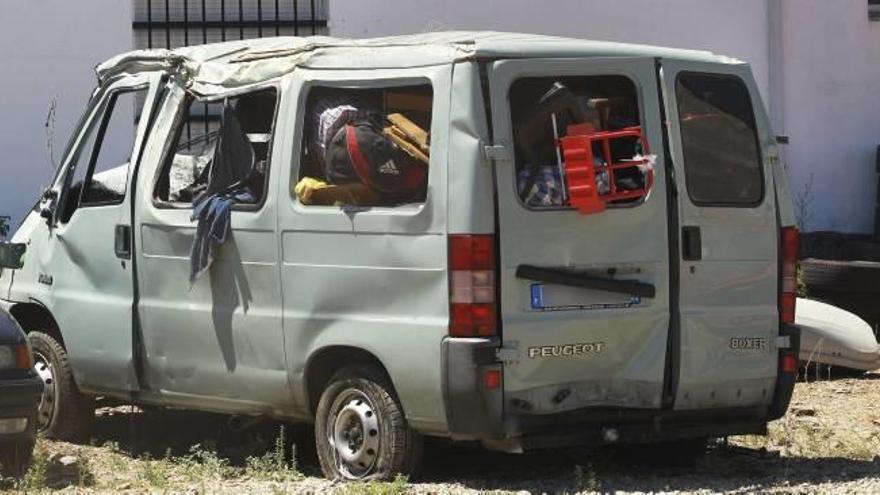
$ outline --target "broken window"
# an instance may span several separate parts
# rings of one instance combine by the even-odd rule
[[[432,115],[432,89],[429,84],[371,89],[318,87],[310,91],[306,105],[300,173],[293,191],[302,204],[313,205],[390,206],[425,202],[427,191],[431,121]]]
[[[262,205],[267,188],[270,154],[277,102],[277,90],[270,88],[218,101],[202,102],[190,98],[183,118],[178,123],[173,135],[171,151],[166,158],[155,186],[154,197],[158,202],[189,207],[207,195],[245,189],[248,195],[237,195],[237,205]]]
[[[60,222],[67,222],[78,207],[120,204],[125,199],[130,164],[143,103],[147,92],[147,88],[139,89],[114,92],[107,97],[103,112],[98,112],[92,120],[68,168],[69,184],[59,218]]]
[[[758,139],[751,99],[744,83],[736,76],[695,73],[680,73],[676,80],[676,87],[687,190],[693,202],[698,205],[715,206],[753,206],[759,204],[763,197],[763,180]]]
[[[595,213],[578,203],[578,193],[587,188],[598,206],[637,204],[645,198],[650,188],[653,175],[642,130],[636,87],[627,76],[600,76],[532,77],[519,79],[512,84],[509,95],[515,145],[516,187],[519,196],[525,206],[532,209],[577,207],[582,213]],[[581,137],[581,162],[588,162],[589,179],[578,175],[579,165],[570,157],[566,160],[564,147],[572,142],[564,139],[569,137]]]

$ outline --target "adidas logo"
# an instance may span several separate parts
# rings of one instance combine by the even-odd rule
[[[396,165],[393,160],[389,160],[382,165],[378,168],[378,172],[382,174],[391,175],[400,175],[400,171]]]

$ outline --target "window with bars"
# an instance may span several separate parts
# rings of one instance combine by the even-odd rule
[[[880,22],[880,0],[868,0],[868,16],[870,21]]]
[[[278,36],[303,36],[327,34],[327,0],[133,0],[133,36],[135,49],[162,48],[172,48],[216,42]],[[205,139],[217,131],[220,126],[220,112],[216,106],[205,104],[193,104],[184,119],[184,130],[187,140]]]
[[[133,0],[133,27],[134,45],[135,49],[154,48],[170,48],[231,40],[259,38],[273,36],[303,36],[327,33],[327,0]]]

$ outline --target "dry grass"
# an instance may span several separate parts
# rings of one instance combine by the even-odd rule
[[[769,435],[733,437],[712,447],[706,457],[692,466],[636,465],[601,450],[563,450],[523,455],[495,454],[470,445],[431,442],[427,447],[425,473],[417,484],[401,478],[389,483],[342,484],[320,479],[310,436],[303,431],[280,433],[277,425],[263,425],[241,433],[229,432],[224,417],[175,411],[129,412],[127,408],[101,411],[92,446],[40,440],[33,468],[24,480],[0,482],[0,490],[36,492],[62,490],[66,493],[333,493],[363,495],[396,495],[406,493],[534,492],[563,493],[606,491],[635,492],[741,493],[764,492],[880,492],[880,373],[858,377],[797,384],[789,415],[770,425]]]

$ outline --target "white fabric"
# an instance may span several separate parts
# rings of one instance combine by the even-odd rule
[[[297,67],[332,68],[393,68],[420,67],[443,64],[470,58],[487,58],[632,56],[663,57],[726,63],[742,63],[732,58],[716,56],[708,52],[572,39],[539,35],[491,32],[438,32],[360,40],[340,39],[322,36],[302,37],[279,37],[219,43],[166,50],[162,49],[132,51],[112,58],[95,68],[99,80],[104,81],[118,74],[163,70],[177,73],[193,93],[203,96],[212,96],[279,77],[292,71]]]

